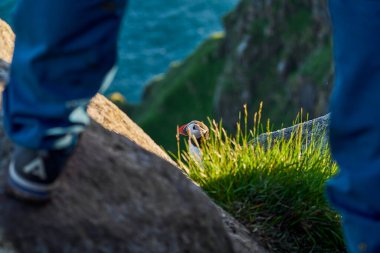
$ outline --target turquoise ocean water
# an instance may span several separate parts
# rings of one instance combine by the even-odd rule
[[[0,18],[8,22],[9,22],[10,16],[10,14],[17,0],[0,0]]]
[[[197,45],[212,33],[223,29],[221,22],[222,16],[233,8],[238,0],[159,0],[143,1],[131,0],[129,8],[124,23],[119,42],[119,62],[120,70],[116,77],[112,86],[110,87],[109,92],[118,90],[125,95],[128,101],[133,102],[139,102],[144,86],[153,76],[162,73],[166,71],[170,62],[183,59],[193,51]]]
[[[223,29],[221,22],[222,16],[232,9],[236,4],[238,0],[152,0],[148,1],[130,0],[129,6],[122,27],[119,42],[119,71],[114,81],[106,93],[117,91],[122,93],[130,102],[136,103],[140,101],[144,86],[153,77],[158,74],[165,72],[172,61],[182,60],[193,51],[196,47],[200,43],[212,33]],[[7,17],[12,4],[16,0],[0,0],[0,16]]]

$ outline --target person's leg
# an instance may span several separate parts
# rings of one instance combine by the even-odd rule
[[[126,0],[88,0],[84,1],[74,0],[21,0],[17,6],[14,18],[14,28],[16,35],[15,50],[11,70],[10,81],[4,92],[3,104],[4,116],[4,127],[11,140],[20,147],[15,156],[25,155],[19,159],[15,157],[12,165],[18,168],[17,162],[23,160],[29,160],[41,150],[45,153],[54,150],[53,154],[58,153],[57,157],[61,157],[68,152],[59,152],[70,150],[76,143],[78,135],[89,122],[85,107],[91,98],[109,76],[116,61],[117,43],[117,36],[122,16],[124,12]],[[54,168],[49,165],[46,172],[42,173],[38,161],[23,169],[19,173],[28,172],[32,176],[28,180],[35,181],[39,184],[47,183],[42,179],[51,177],[45,173],[52,173],[53,178],[59,174],[60,167]],[[25,183],[22,177],[19,181],[18,175],[10,173],[21,184]],[[31,186],[29,183],[21,186]]]
[[[340,169],[339,174],[327,183],[328,198],[341,214],[346,243],[350,252],[380,252],[380,99],[380,1],[372,0],[330,0],[330,10],[332,17],[334,42],[335,76],[335,84],[331,104],[331,125],[330,129],[331,147],[334,159],[338,162]]]

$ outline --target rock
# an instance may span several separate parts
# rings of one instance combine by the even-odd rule
[[[174,161],[139,127],[124,113],[114,104],[109,100],[103,96],[98,93],[92,100],[88,108],[88,112],[91,118],[100,124],[107,129],[122,135],[126,137],[145,149],[157,155],[175,165],[176,165]]]
[[[229,214],[219,207],[217,207],[221,216],[226,227],[233,244],[236,253],[269,253],[269,251],[263,248],[263,247],[253,236],[248,229],[241,224],[234,218]]]
[[[7,62],[11,62],[12,57],[13,53],[13,45],[15,37],[14,34],[11,29],[7,23],[0,19],[0,59],[2,59]]]
[[[216,209],[207,197],[174,166],[143,149],[123,136],[105,130],[97,124],[92,124],[82,137],[74,156],[69,163],[51,203],[42,207],[26,205],[0,194],[0,226],[3,232],[3,240],[14,247],[17,252],[118,252],[206,252],[233,252],[231,241],[226,232]],[[1,182],[5,181],[2,175]]]
[[[15,36],[12,30],[8,24],[1,19],[0,20],[0,92],[2,92],[4,84],[7,81],[9,68],[9,61],[10,63],[12,58],[13,52],[13,48]],[[0,100],[0,105],[1,103],[1,98]]]
[[[221,51],[225,53],[221,57],[226,62],[216,85],[216,92],[214,98],[214,109],[219,117],[223,119],[223,126],[228,129],[234,129],[239,113],[245,103],[250,108],[258,108],[261,101],[264,102],[263,118],[265,122],[268,117],[277,125],[285,124],[290,125],[301,108],[312,118],[327,114],[328,100],[332,86],[332,60],[329,16],[327,8],[326,0],[317,1],[301,0],[288,1],[248,0],[240,0],[235,10],[229,13],[224,19],[226,34]]]
[[[308,145],[312,141],[318,143],[322,143],[323,146],[327,146],[328,144],[329,127],[330,113],[323,116],[303,123],[301,123],[293,126],[269,133],[266,133],[259,136],[253,141],[259,143],[264,146],[268,146],[269,145],[277,140],[282,139],[289,140],[293,134],[301,132],[303,140],[305,141],[304,145]]]
[[[7,80],[8,79],[9,65],[7,62],[0,58],[0,85],[4,85],[4,84]]]
[[[1,94],[3,90],[6,82],[7,82],[8,78],[9,68],[9,64],[5,61],[0,58],[0,92]],[[0,117],[2,114],[1,108],[2,102],[2,97],[0,94]]]
[[[0,253],[42,252],[158,252],[232,252],[243,253],[266,252],[257,242],[253,240],[247,230],[227,213],[218,207],[192,182],[186,177],[164,151],[132,121],[107,99],[99,94],[90,103],[88,111],[94,121],[84,133],[74,155],[69,162],[51,202],[44,206],[31,206],[12,199],[4,194],[4,174],[11,150],[11,144],[4,134],[0,121]]]

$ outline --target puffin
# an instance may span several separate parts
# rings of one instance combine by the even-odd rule
[[[190,122],[179,127],[178,130],[179,134],[183,135],[188,137],[189,152],[191,156],[195,158],[200,163],[202,154],[200,148],[206,139],[207,140],[209,137],[209,129],[203,122],[196,120],[194,120]]]

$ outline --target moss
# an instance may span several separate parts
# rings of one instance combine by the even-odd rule
[[[301,34],[310,28],[312,24],[311,14],[311,10],[307,9],[300,9],[295,13],[290,15],[290,16],[287,23],[288,28],[287,32],[293,36],[297,36]]]
[[[318,48],[311,52],[311,53],[306,59],[303,65],[301,66],[300,71],[301,75],[302,75],[311,79],[314,83],[319,84],[323,84],[326,77],[326,73],[329,73],[330,67],[331,67],[332,55],[331,47],[327,45],[321,48]]]
[[[250,32],[252,35],[255,42],[258,43],[263,42],[265,38],[265,29],[268,24],[269,24],[268,20],[264,19],[257,19],[252,23]]]

